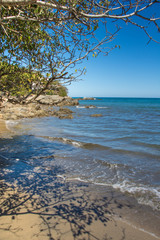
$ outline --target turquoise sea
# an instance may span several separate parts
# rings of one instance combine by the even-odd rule
[[[8,160],[5,166],[0,161],[0,166],[4,173],[3,178],[13,182],[13,178],[22,173],[25,177],[29,171],[29,163],[35,164],[35,166],[39,166],[43,163],[43,166],[56,167],[58,175],[64,178],[92,183],[97,185],[110,186],[117,190],[135,197],[139,203],[148,205],[155,209],[160,210],[160,99],[128,98],[96,98],[95,96],[94,100],[79,100],[79,106],[69,107],[73,112],[74,119],[59,119],[54,117],[50,117],[12,121],[7,122],[8,126],[16,133],[11,139],[0,139],[0,156]],[[92,117],[91,114],[103,114],[99,117]]]

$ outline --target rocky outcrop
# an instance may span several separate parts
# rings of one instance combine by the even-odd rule
[[[49,116],[54,116],[58,117],[62,119],[65,118],[72,119],[73,117],[72,113],[73,113],[70,109],[61,107],[62,106],[73,106],[78,104],[78,101],[68,97],[62,97],[55,95],[51,96],[42,96],[32,103],[26,104],[19,104],[13,103],[6,101],[1,102],[0,111],[0,118],[5,120],[12,119],[17,120],[15,119],[26,118],[40,117]],[[53,108],[53,106],[60,106],[59,110]]]
[[[59,112],[62,114],[72,114],[73,112],[73,111],[67,108],[64,108],[60,107]]]
[[[6,103],[4,107],[2,108],[0,112],[1,112],[1,117],[6,120],[8,119],[12,119],[14,120],[22,118],[29,118],[38,117],[47,116],[52,113],[51,109],[47,108],[43,108],[43,107],[37,104],[19,105],[21,104]]]
[[[71,110],[67,108],[63,108],[61,107],[56,113],[55,111],[55,116],[61,119],[73,119],[73,114],[72,116],[73,111],[71,111]]]
[[[77,99],[73,99],[69,97],[62,97],[58,95],[42,95],[40,96],[35,100],[38,102],[38,103],[48,105],[64,106],[66,105],[70,106],[74,106],[79,104]]]
[[[60,114],[59,119],[73,119],[73,115],[71,114],[67,114],[69,115],[61,115]]]

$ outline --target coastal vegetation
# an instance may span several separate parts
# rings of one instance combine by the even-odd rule
[[[23,102],[34,93],[35,97],[36,98],[39,93],[40,90],[42,94],[43,93],[45,92],[45,93],[51,95],[56,95],[63,96],[61,97],[67,96],[67,89],[63,86],[57,81],[54,82],[48,87],[46,92],[45,91],[46,89],[43,87],[46,86],[46,79],[40,72],[36,71],[29,71],[27,68],[23,67],[20,68],[17,64],[10,64],[6,61],[0,61],[0,88],[3,93],[8,97],[11,96],[15,96],[18,103],[19,102]]]
[[[35,85],[40,87],[36,87],[36,98],[47,90],[56,82],[63,84],[69,84],[73,81],[80,79],[82,74],[86,72],[86,68],[82,68],[79,64],[90,56],[95,57],[102,53],[107,55],[112,49],[120,47],[111,43],[120,30],[123,23],[135,25],[147,34],[149,41],[153,40],[156,41],[149,31],[154,28],[160,32],[159,21],[160,19],[158,10],[160,2],[156,0],[121,1],[117,0],[109,1],[108,0],[102,1],[63,0],[59,1],[17,0],[0,0],[0,30],[1,34],[0,45],[0,85],[3,90],[9,94],[17,95],[20,101],[26,101],[31,94]],[[67,94],[63,86],[60,91],[61,96]],[[100,30],[102,34],[98,34]]]

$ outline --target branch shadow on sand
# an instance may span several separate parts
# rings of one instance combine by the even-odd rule
[[[14,139],[4,140],[2,142],[0,161],[0,230],[1,236],[7,234],[8,239],[23,239],[41,239],[45,240],[62,239],[111,239],[107,234],[103,232],[111,220],[116,225],[112,217],[114,214],[114,208],[123,208],[123,205],[116,200],[112,194],[109,196],[99,196],[90,191],[88,183],[68,181],[64,179],[65,171],[62,167],[55,165],[54,156],[54,148],[52,148],[52,152],[48,152],[48,148],[42,140],[31,136],[21,136]],[[123,228],[122,235],[119,239],[125,239],[125,232]],[[61,147],[61,145],[56,145],[55,148]],[[24,234],[28,234],[28,238]]]

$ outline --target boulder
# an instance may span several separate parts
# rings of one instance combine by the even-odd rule
[[[57,111],[54,111],[54,116],[55,116],[61,119],[73,119],[73,115],[71,114],[74,112],[67,108],[61,108]]]
[[[36,100],[38,103],[47,105],[51,105],[62,106],[66,105],[71,106],[78,105],[79,103],[77,99],[73,99],[69,97],[62,97],[58,95],[43,95],[39,96]]]
[[[62,102],[58,103],[57,106],[74,106],[79,105],[79,103],[77,99],[73,99],[69,97],[64,97]]]
[[[73,115],[72,114],[68,114],[66,115],[61,115],[60,114],[59,119],[73,119]]]
[[[59,103],[63,101],[64,98],[57,95],[43,95],[39,96],[36,100],[38,103],[43,104],[50,105],[54,105]]]
[[[60,107],[59,112],[63,114],[72,114],[73,112],[73,111],[67,108],[64,108]]]

